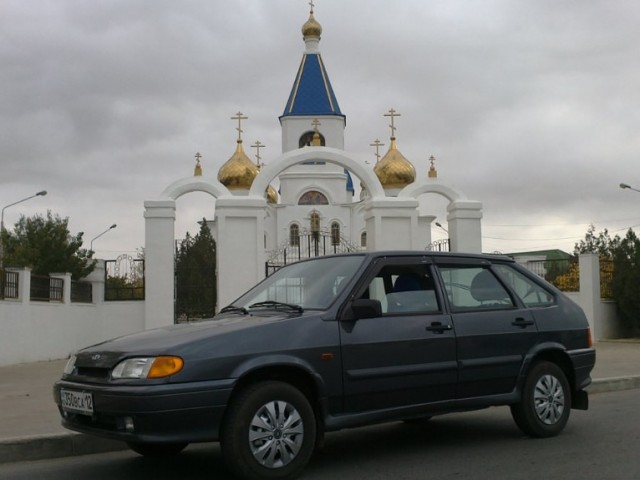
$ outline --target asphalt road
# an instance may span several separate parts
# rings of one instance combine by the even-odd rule
[[[524,437],[515,426],[506,407],[438,417],[420,426],[394,423],[328,434],[325,448],[315,455],[301,479],[362,479],[373,480],[456,479],[536,479],[544,478],[637,480],[640,476],[640,408],[640,389],[592,395],[590,411],[574,411],[566,429],[559,437],[539,440]],[[151,460],[127,451],[77,457],[0,465],[0,478],[4,480],[56,480],[85,479],[96,480],[231,479],[224,467],[217,444],[191,446],[177,457]]]

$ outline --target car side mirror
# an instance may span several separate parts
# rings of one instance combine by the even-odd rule
[[[351,307],[352,311],[357,319],[362,319],[380,317],[382,316],[382,308],[380,300],[370,299],[358,299],[352,302]]]

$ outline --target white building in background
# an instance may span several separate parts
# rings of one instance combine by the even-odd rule
[[[428,177],[417,180],[414,165],[399,151],[394,120],[398,115],[393,109],[384,115],[390,118],[391,136],[388,150],[373,169],[356,161],[344,148],[346,117],[340,109],[319,49],[321,28],[312,11],[302,28],[305,50],[280,122],[282,133],[282,154],[262,167],[259,142],[255,163],[245,154],[242,138],[243,113],[236,114],[238,137],[235,152],[214,176],[207,176],[198,162],[193,176],[180,179],[169,185],[156,199],[145,201],[146,302],[144,327],[149,328],[173,323],[174,277],[173,273],[175,201],[181,196],[197,190],[211,195],[209,225],[217,243],[218,287],[218,307],[223,307],[264,277],[268,261],[277,264],[308,256],[357,249],[373,250],[394,249],[424,250],[431,244],[431,224],[435,218],[434,213],[421,210],[418,199],[422,194],[435,193],[448,199],[447,216],[451,251],[481,252],[481,202],[466,199],[463,193],[440,181],[432,161]],[[358,198],[354,197],[354,180],[359,181],[362,189]]]

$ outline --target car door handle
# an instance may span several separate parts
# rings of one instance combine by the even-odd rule
[[[425,330],[437,333],[444,333],[445,331],[452,330],[452,325],[448,324],[443,324],[440,322],[434,322],[430,324],[432,325],[427,326]]]
[[[528,326],[534,325],[534,321],[528,320],[523,319],[525,318],[518,318],[512,322],[512,325],[518,327],[525,328]]]

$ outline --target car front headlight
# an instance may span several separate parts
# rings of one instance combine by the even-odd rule
[[[184,363],[181,357],[173,356],[159,356],[157,357],[141,357],[125,359],[116,365],[112,372],[111,377],[114,379],[142,379],[146,378],[151,379],[160,378],[164,378],[175,374],[182,370]]]
[[[73,373],[75,366],[76,359],[76,355],[71,355],[66,364],[64,368],[63,372],[65,375],[69,375]]]

